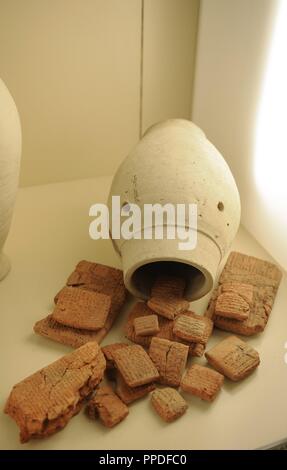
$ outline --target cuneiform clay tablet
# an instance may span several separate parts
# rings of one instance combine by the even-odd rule
[[[218,296],[215,307],[215,314],[223,317],[236,319],[239,320],[244,320],[248,318],[250,311],[250,306],[246,300],[241,296],[234,292],[223,292]]]
[[[197,364],[193,364],[185,373],[181,381],[181,388],[186,392],[197,396],[204,400],[210,401],[214,400],[214,399],[220,390],[224,380],[224,376],[218,372],[206,367]]]
[[[125,335],[129,340],[133,342],[141,345],[145,347],[149,347],[152,337],[153,336],[142,336],[136,335],[134,327],[134,320],[141,317],[154,315],[154,312],[149,308],[145,302],[139,302],[141,301],[135,303],[130,312],[124,329]],[[172,334],[173,322],[162,317],[158,317],[159,328],[159,332],[155,336],[159,337],[163,337],[168,339],[172,339]]]
[[[127,291],[124,284],[122,269],[121,270],[108,266],[83,260],[78,263],[75,269],[69,277],[67,281],[67,286],[77,287],[78,288],[98,292],[107,295],[111,297],[111,308],[112,312],[120,310],[124,303],[127,295]]]
[[[113,391],[110,386],[103,386],[98,388],[95,395],[89,402],[87,406],[87,412],[90,418],[94,419],[98,416],[104,425],[108,427],[112,427],[119,423],[127,416],[129,412],[128,408]]]
[[[146,315],[148,316],[144,316],[136,318],[135,318],[134,322],[134,326],[135,334],[138,336],[147,336],[154,335],[159,332],[159,324],[157,315]]]
[[[153,311],[149,308],[145,302],[137,302],[133,307],[129,313],[127,321],[124,330],[126,338],[133,342],[141,345],[145,347],[149,347],[153,336],[144,336],[139,336],[135,334],[134,325],[134,319],[142,316],[153,315]],[[174,322],[163,317],[159,316],[158,318],[159,326],[160,331],[156,334],[154,336],[160,338],[168,339],[168,340],[180,342],[189,346],[189,354],[192,356],[201,357],[204,352],[205,346],[198,343],[187,342],[181,338],[176,337],[173,332]],[[211,335],[213,322],[210,322],[209,329],[209,336]],[[185,315],[192,316],[196,315],[194,313],[189,311],[190,312],[185,312]]]
[[[189,347],[180,343],[158,338],[153,338],[149,350],[149,355],[154,363],[160,375],[159,381],[166,385],[178,387],[187,362]]]
[[[115,343],[111,344],[104,346],[101,348],[106,360],[106,367],[107,369],[111,369],[115,368],[114,357],[114,352],[120,349],[124,348],[128,346],[128,344],[124,343]]]
[[[151,402],[155,410],[162,419],[167,422],[171,422],[183,415],[187,409],[187,403],[183,398],[176,390],[172,388],[167,387],[162,389],[157,389],[152,393]]]
[[[147,303],[150,308],[159,315],[172,320],[179,314],[189,309],[189,302],[183,299],[175,297],[161,296],[163,297],[152,297]]]
[[[19,426],[21,442],[25,442],[34,437],[44,437],[54,433],[65,426],[72,416],[79,412],[83,404],[83,400],[91,393],[102,379],[105,368],[105,360],[100,348],[96,342],[90,342],[30,376],[13,387],[5,407],[5,412],[11,416]]]
[[[42,336],[60,343],[76,348],[90,341],[97,341],[99,344],[103,340],[111,328],[120,310],[116,309],[111,309],[105,323],[104,327],[96,331],[89,330],[70,327],[59,323],[52,318],[51,314],[37,322],[34,326],[34,332]]]
[[[104,294],[71,287],[66,287],[60,293],[52,315],[53,319],[62,324],[76,328],[91,330],[98,330],[104,327],[107,318],[111,307],[111,297]]]
[[[217,370],[233,381],[241,380],[247,376],[259,365],[260,361],[258,352],[255,350],[245,342],[235,336],[229,336],[204,354],[205,355],[209,363]]]
[[[194,314],[192,315],[179,315],[175,320],[174,324],[173,333],[178,337],[188,341],[203,344],[203,345],[207,343],[210,333],[210,329],[212,329],[212,322],[209,318],[199,315]]]
[[[134,345],[115,351],[114,355],[114,359],[117,369],[119,370],[128,386],[134,387],[150,383],[154,381],[159,378],[159,374],[156,368],[148,355],[142,347],[138,345]]]
[[[125,404],[129,404],[145,396],[155,389],[155,385],[153,383],[139,386],[133,388],[128,386],[125,382],[121,374],[117,370],[116,383],[115,392]]]
[[[228,331],[238,334],[249,336],[263,331],[270,315],[275,298],[282,276],[280,269],[273,263],[240,253],[236,252],[232,252],[229,256],[226,264],[219,279],[219,286],[214,292],[210,300],[207,310],[209,317],[213,319],[216,327]],[[237,285],[236,292],[242,296],[250,304],[250,311],[247,319],[242,321],[232,318],[228,318],[215,314],[216,298],[223,292],[230,291],[231,285]],[[249,300],[252,293],[247,294],[247,289],[242,287],[242,285],[251,285],[253,289],[252,302]]]
[[[240,282],[225,282],[221,287],[221,291],[222,293],[231,292],[235,293],[239,295],[250,305],[252,305],[254,297],[254,287],[253,285]]]
[[[157,298],[167,298],[171,297],[182,298],[184,293],[186,283],[184,279],[179,277],[167,275],[158,275],[152,287],[150,297]]]

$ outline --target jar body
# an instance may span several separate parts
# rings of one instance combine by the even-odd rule
[[[20,163],[21,151],[21,130],[20,121],[17,109],[13,99],[7,88],[0,78],[0,280],[6,276],[10,268],[9,260],[3,252],[3,248],[10,228],[13,211],[18,185]]]
[[[150,280],[159,272],[182,275],[187,279],[186,299],[196,300],[209,292],[213,287],[220,261],[226,253],[238,230],[240,219],[240,199],[237,187],[229,167],[219,152],[208,140],[203,132],[190,121],[179,119],[172,119],[157,124],[151,127],[121,165],[114,177],[109,195],[109,207],[112,208],[112,196],[119,195],[123,204],[137,204],[143,213],[145,204],[172,204],[197,205],[197,225],[196,230],[197,242],[195,248],[188,250],[179,250],[179,239],[172,240],[165,238],[161,240],[143,238],[127,240],[122,237],[113,241],[115,247],[122,257],[125,285],[133,294],[145,299],[149,296]],[[190,228],[187,217],[184,225]]]

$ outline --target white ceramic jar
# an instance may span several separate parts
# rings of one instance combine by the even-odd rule
[[[235,181],[227,164],[219,152],[208,140],[202,130],[189,121],[180,119],[171,119],[150,127],[141,140],[123,162],[114,176],[109,197],[109,209],[112,209],[112,195],[120,196],[122,204],[135,203],[142,209],[145,203],[197,204],[197,244],[194,249],[186,251],[178,250],[178,239],[171,240],[166,238],[162,240],[131,239],[127,240],[122,238],[113,240],[115,248],[121,254],[126,286],[132,294],[144,299],[148,298],[152,281],[158,272],[182,274],[187,280],[186,299],[193,300],[200,298],[212,289],[220,262],[235,237],[240,221],[240,198]]]
[[[21,150],[21,129],[19,117],[15,103],[3,81],[0,78],[0,280],[4,278],[10,269],[10,264],[8,259],[2,250],[8,234],[11,222],[13,210],[18,184]]]

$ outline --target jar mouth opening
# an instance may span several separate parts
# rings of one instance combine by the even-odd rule
[[[197,232],[197,246],[192,250],[179,250],[178,245],[178,240],[168,239],[161,240],[147,239],[131,239],[122,244],[121,249],[121,253],[124,275],[124,281],[127,288],[133,295],[144,300],[148,299],[150,295],[152,285],[156,276],[162,274],[174,275],[185,278],[186,282],[186,286],[184,297],[191,302],[199,299],[209,293],[213,288],[216,277],[217,271],[221,258],[221,253],[217,244],[210,238],[201,232]]]
[[[132,274],[129,280],[129,288],[135,296],[145,299],[150,297],[152,286],[157,276],[162,275],[167,275],[184,278],[186,282],[186,288],[183,296],[188,300],[195,300],[206,294],[210,289],[210,282],[213,283],[208,274],[194,265],[179,261],[160,260],[146,263],[138,267]]]

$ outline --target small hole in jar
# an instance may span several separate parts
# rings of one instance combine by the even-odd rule
[[[223,211],[224,210],[224,206],[223,202],[219,201],[221,202],[218,202],[217,207],[219,211]]]
[[[128,213],[130,210],[130,206],[128,202],[126,201],[124,201],[121,206],[121,208],[123,211]]]

